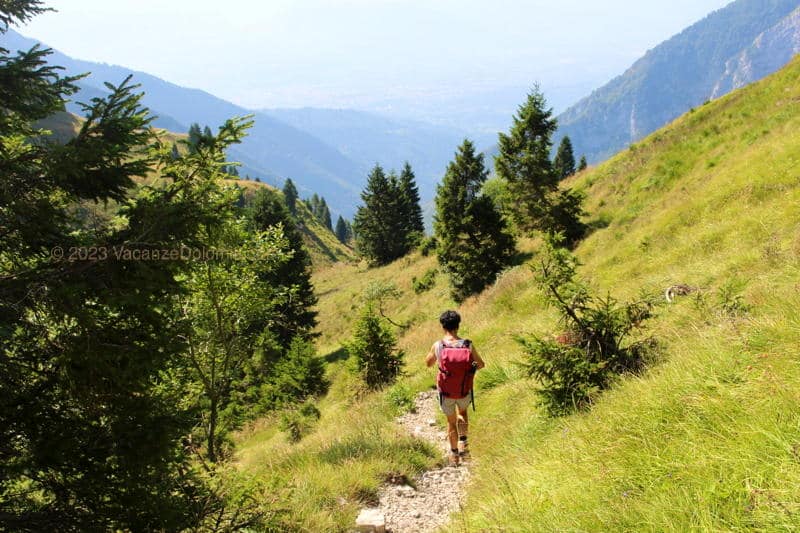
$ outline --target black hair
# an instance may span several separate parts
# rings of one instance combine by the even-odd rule
[[[440,315],[439,320],[443,328],[448,331],[456,331],[459,327],[461,319],[460,315],[456,311],[448,310]]]

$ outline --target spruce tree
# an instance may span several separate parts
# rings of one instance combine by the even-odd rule
[[[325,197],[321,197],[318,209],[318,220],[329,230],[333,231],[331,216],[330,211],[324,198]]]
[[[424,235],[425,228],[418,189],[413,171],[409,163],[405,162],[399,181],[399,187],[401,206],[400,215],[405,223],[404,232],[408,238],[410,247],[415,247]]]
[[[499,154],[494,161],[497,175],[508,183],[509,192],[516,202],[513,212],[518,226],[525,231],[538,230],[550,235],[560,233],[564,234],[566,245],[572,245],[583,235],[585,227],[579,219],[583,213],[581,206],[582,197],[576,192],[559,190],[560,177],[550,159],[552,144],[551,138],[557,127],[557,123],[539,87],[535,86],[515,116],[509,134],[500,133],[499,138]]]
[[[193,123],[190,127],[188,133],[188,138],[187,142],[188,146],[189,153],[196,153],[197,147],[200,143],[203,137],[203,134],[199,124]]]
[[[298,198],[298,192],[294,184],[291,179],[287,179],[284,184],[283,190],[284,198],[285,202],[288,209],[291,214],[296,216],[296,202]]]
[[[47,61],[50,51],[38,47],[13,55],[0,47],[0,158],[2,164],[0,265],[0,426],[0,529],[11,531],[173,531],[200,529],[200,514],[220,507],[191,466],[185,439],[196,421],[170,370],[184,364],[187,327],[178,298],[186,293],[183,281],[192,266],[188,260],[119,260],[117,252],[137,256],[199,244],[199,227],[219,221],[219,206],[208,200],[215,189],[208,164],[182,174],[168,143],[157,144],[149,125],[152,120],[129,78],[83,107],[86,118],[75,138],[64,144],[52,143],[32,124],[64,109],[66,97],[77,92],[76,78],[65,78]],[[37,1],[17,0],[0,4],[0,35],[10,22],[24,22],[41,10]],[[211,160],[220,157],[220,150],[243,137],[244,124],[231,121]],[[134,179],[153,174],[157,162],[167,178],[162,186],[137,190]],[[85,217],[88,210],[104,216]],[[71,249],[84,250],[71,259]]]
[[[581,173],[584,169],[585,171],[588,166],[588,163],[585,155],[582,155],[580,159],[580,160],[577,171]]]
[[[283,348],[288,348],[294,337],[310,338],[316,322],[316,312],[313,308],[317,301],[311,280],[311,259],[303,244],[302,236],[280,195],[271,189],[260,188],[254,196],[249,217],[253,228],[258,231],[263,231],[280,224],[289,246],[283,251],[292,253],[291,258],[277,269],[268,273],[264,280],[283,287],[293,296],[279,306],[281,318],[273,328]]]
[[[443,180],[437,189],[434,231],[437,242],[437,253],[440,265],[450,278],[452,296],[457,301],[462,301],[468,296],[479,292],[495,280],[499,272],[511,263],[515,252],[515,242],[504,220],[490,197],[481,193],[481,188],[488,175],[484,165],[483,154],[477,154],[471,141],[465,140],[458,150],[455,159],[449,164]]]
[[[555,158],[553,163],[554,169],[560,180],[572,176],[575,172],[575,161],[572,144],[570,138],[565,135],[560,144]]]
[[[342,216],[340,215],[337,220],[335,231],[336,236],[339,241],[345,245],[348,241],[348,228],[346,223]]]
[[[368,177],[366,188],[361,194],[363,205],[358,207],[353,224],[353,229],[356,236],[356,243],[359,254],[368,259],[371,263],[379,265],[388,263],[404,255],[409,249],[398,212],[398,181],[396,177],[388,177],[380,165],[376,165]]]
[[[173,142],[172,145],[171,152],[171,156],[173,160],[176,160],[180,158],[180,153],[176,143]]]

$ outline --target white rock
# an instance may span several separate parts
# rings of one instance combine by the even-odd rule
[[[436,424],[436,420],[434,419],[429,419],[428,421],[428,425],[431,426],[435,426]]]
[[[356,520],[356,531],[366,533],[385,533],[385,518],[379,509],[363,509],[358,516]]]

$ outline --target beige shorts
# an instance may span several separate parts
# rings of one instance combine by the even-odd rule
[[[447,416],[451,416],[455,414],[457,405],[460,411],[466,411],[472,401],[472,395],[470,394],[463,398],[456,399],[445,397],[441,397],[440,406],[443,413]]]

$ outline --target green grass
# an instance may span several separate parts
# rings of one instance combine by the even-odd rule
[[[791,531],[800,528],[800,279],[800,62],[799,58],[776,75],[695,110],[608,161],[575,177],[571,184],[587,190],[589,218],[607,221],[577,248],[582,274],[596,291],[624,299],[682,282],[703,288],[700,294],[660,308],[649,329],[664,344],[659,363],[641,376],[624,378],[588,411],[557,419],[546,418],[537,405],[534,383],[524,378],[516,364],[524,356],[513,335],[529,332],[547,336],[559,330],[554,311],[545,308],[526,265],[505,272],[492,287],[458,307],[464,319],[462,335],[472,338],[489,366],[477,376],[477,412],[471,423],[473,454],[476,460],[465,509],[452,522],[451,531]],[[316,273],[314,282],[320,295],[320,354],[329,355],[332,389],[318,404],[323,414],[313,433],[294,446],[267,420],[239,437],[238,465],[293,489],[285,501],[304,530],[345,532],[352,524],[361,502],[369,501],[381,480],[394,471],[409,475],[436,462],[433,451],[417,448],[391,422],[396,410],[384,393],[363,394],[338,350],[351,333],[363,290],[373,281],[394,282],[403,296],[385,307],[394,322],[409,324],[398,341],[408,355],[406,386],[417,391],[431,386],[434,374],[421,361],[439,331],[435,317],[453,304],[441,273],[430,291],[415,295],[410,281],[435,266],[435,259],[414,254],[385,267],[371,270],[356,264],[337,264]],[[537,241],[522,241],[523,252],[536,253]]]

